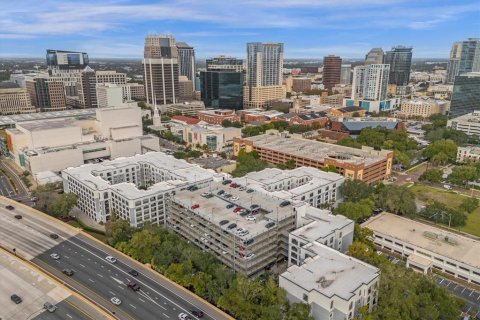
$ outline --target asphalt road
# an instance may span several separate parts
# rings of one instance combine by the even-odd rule
[[[436,280],[437,285],[446,289],[454,295],[459,298],[465,302],[465,307],[463,311],[468,313],[474,316],[480,315],[480,292],[467,288],[463,286],[452,281],[437,275]]]
[[[0,194],[3,196],[9,197],[16,194],[7,177],[1,172],[0,173]]]
[[[70,297],[56,304],[57,310],[51,313],[46,310],[44,310],[32,319],[39,320],[66,320],[70,319],[75,320],[90,320],[94,318],[84,313],[85,311],[80,310],[74,303],[70,301]]]
[[[14,211],[7,211],[0,200],[0,218],[5,222],[13,220],[10,224],[0,222],[0,234],[6,234],[0,242],[4,242],[11,247],[16,247],[20,255],[24,253],[31,256],[31,261],[35,264],[58,277],[66,284],[103,307],[120,319],[177,319],[180,312],[191,313],[191,310],[201,310],[206,313],[203,319],[229,319],[209,304],[172,284],[161,277],[154,271],[138,266],[136,262],[122,256],[114,249],[64,227],[61,222],[56,222],[17,206]],[[141,287],[141,291],[135,292],[128,288],[126,283],[129,279],[138,283]],[[66,268],[74,269],[75,274],[69,277],[60,272]],[[114,265],[104,259],[108,255],[114,256],[119,260]],[[122,302],[120,306],[116,306],[109,300],[114,296],[119,298]],[[135,278],[127,273],[133,268],[141,274]],[[61,259],[55,260],[49,256],[52,252],[60,255]],[[21,220],[12,219],[13,215],[20,213],[24,216]],[[49,237],[52,232],[60,235],[59,239],[54,240]]]

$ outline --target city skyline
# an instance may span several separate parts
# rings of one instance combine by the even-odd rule
[[[80,4],[69,1],[45,1],[41,2],[26,0],[5,5],[0,14],[0,57],[43,57],[47,48],[84,51],[94,58],[141,58],[143,54],[143,39],[149,33],[171,34],[179,41],[186,42],[195,48],[197,58],[201,59],[223,54],[242,58],[246,56],[245,43],[250,42],[281,42],[285,44],[285,58],[321,58],[326,55],[333,54],[346,58],[363,58],[371,48],[380,47],[386,51],[399,44],[413,47],[413,58],[448,58],[452,43],[470,37],[479,37],[471,30],[478,30],[480,26],[478,19],[480,8],[477,1],[430,1],[414,2],[410,0],[397,0],[387,3],[377,0],[344,0],[333,3],[324,0],[312,1],[288,1],[280,0],[273,3],[254,0],[243,0],[233,3],[217,1],[135,1],[84,1]]]

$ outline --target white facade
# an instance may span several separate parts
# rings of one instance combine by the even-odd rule
[[[317,320],[350,320],[358,315],[358,309],[363,306],[367,306],[367,310],[371,312],[378,301],[378,287],[380,279],[380,273],[379,269],[337,251],[325,245],[316,243],[305,244],[305,249],[310,251],[302,265],[291,265],[279,278],[279,286],[286,290],[288,299],[292,303],[308,303],[311,307],[311,315]]]
[[[243,177],[234,179],[235,182],[257,191],[282,199],[292,201],[294,200],[306,202],[315,208],[326,203],[336,203],[341,197],[339,189],[344,181],[344,177],[340,174],[329,172],[325,172],[315,168],[309,167],[301,167],[290,170],[282,170],[275,168],[268,168],[261,171],[249,173]]]
[[[473,135],[480,136],[480,109],[473,112],[465,115],[463,115],[458,117],[447,121],[447,127],[464,132],[468,135]]]
[[[372,230],[374,234],[374,241],[375,245],[383,249],[407,258],[407,266],[423,273],[427,273],[434,269],[459,279],[476,285],[480,285],[480,241],[476,240],[438,228],[392,214],[384,213],[370,219],[361,226]]]
[[[447,101],[443,101],[435,100],[427,98],[418,98],[410,100],[402,100],[400,107],[399,113],[405,116],[417,116],[426,118],[434,114],[445,114],[447,111],[449,105],[448,105]]]
[[[480,161],[480,147],[470,146],[466,146],[468,147],[458,147],[457,152],[457,162],[474,161]]]
[[[28,170],[33,174],[43,171],[60,171],[71,166],[77,166],[90,161],[96,161],[100,158],[108,158],[112,159],[122,156],[131,156],[149,151],[159,151],[158,137],[143,134],[141,119],[141,109],[137,107],[121,107],[119,108],[109,108],[97,109],[95,117],[91,116],[85,116],[78,119],[68,118],[28,121],[16,123],[16,128],[7,129],[6,133],[11,142],[9,151],[17,164],[24,170]]]
[[[166,197],[176,190],[193,184],[202,186],[213,180],[216,173],[188,163],[183,160],[179,160],[160,152],[152,152],[147,154],[113,160],[95,164],[89,164],[63,170],[62,175],[65,192],[75,193],[78,197],[77,206],[91,218],[98,222],[105,222],[110,219],[112,211],[116,213],[119,218],[129,221],[132,226],[139,227],[148,222],[155,224],[165,223]]]
[[[97,100],[98,108],[103,108],[125,106],[127,102],[132,100],[132,94],[131,96],[130,86],[126,85],[121,85],[106,83],[104,84],[97,84],[96,90],[97,92]]]
[[[352,98],[357,98],[374,101],[383,100],[386,98],[390,68],[389,64],[370,64],[366,66],[358,66],[354,68],[354,71],[352,87]]]

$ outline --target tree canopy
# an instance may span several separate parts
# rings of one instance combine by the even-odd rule
[[[425,181],[433,183],[438,183],[442,181],[442,177],[443,173],[441,169],[435,168],[431,169],[429,169],[424,172],[419,178],[420,181]]]
[[[375,190],[373,186],[367,184],[360,180],[346,180],[340,187],[340,191],[345,201],[355,202],[360,200],[371,196]]]
[[[232,177],[240,177],[250,172],[257,171],[261,171],[267,167],[267,162],[259,159],[258,153],[254,151],[250,152],[245,152],[244,150],[240,150],[237,159],[237,165],[235,169],[232,173]]]
[[[403,215],[407,215],[411,216],[416,213],[415,194],[409,189],[405,186],[389,185],[380,185],[377,189],[377,191],[374,197],[377,207],[383,208],[385,210],[396,214]]]
[[[464,212],[459,211],[448,207],[442,203],[437,201],[433,201],[433,202],[429,204],[417,214],[428,220],[443,224],[451,227],[464,226],[467,218]]]
[[[444,139],[435,141],[426,147],[423,152],[424,156],[428,158],[433,163],[437,165],[444,165],[448,163],[452,163],[456,161],[457,151],[457,147],[456,143],[452,140],[447,140]]]

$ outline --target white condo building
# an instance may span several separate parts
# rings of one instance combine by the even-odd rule
[[[139,227],[148,222],[155,224],[161,224],[165,223],[166,196],[181,188],[194,184],[200,186],[205,186],[215,178],[221,179],[220,175],[211,170],[204,169],[197,165],[193,165],[160,152],[154,152],[95,164],[88,164],[73,168],[65,169],[62,173],[65,192],[75,193],[78,197],[77,206],[91,218],[97,222],[107,222],[113,210],[119,218],[129,221],[132,226]]]
[[[464,132],[465,133],[470,136],[475,135],[480,137],[480,110],[477,110],[470,113],[448,120],[447,127]]]
[[[386,64],[370,64],[366,66],[358,66],[354,68],[352,87],[352,98],[356,98],[373,101],[385,100],[387,96],[388,82],[389,79],[390,65]]]

